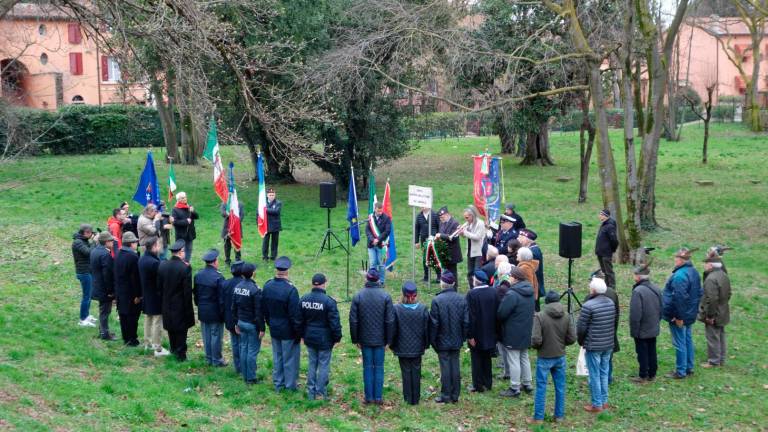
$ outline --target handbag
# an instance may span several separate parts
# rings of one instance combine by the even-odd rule
[[[576,367],[576,376],[589,376],[589,373],[586,362],[586,350],[581,346],[578,357]]]

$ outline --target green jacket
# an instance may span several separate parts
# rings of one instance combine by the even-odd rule
[[[731,296],[731,289],[729,277],[722,269],[713,269],[706,277],[704,281],[704,293],[701,300],[698,319],[703,322],[707,319],[714,318],[716,326],[726,326],[730,321],[729,300]]]
[[[557,358],[565,355],[565,349],[567,345],[573,345],[576,341],[576,333],[574,324],[564,310],[562,304],[558,303],[551,303],[545,305],[540,312],[536,313],[534,318],[531,343],[532,347],[538,349],[538,356],[542,358]]]

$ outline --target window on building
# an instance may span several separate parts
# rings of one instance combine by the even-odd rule
[[[84,99],[83,97],[79,95],[75,95],[72,99],[72,103],[75,104],[84,104]]]
[[[70,44],[74,44],[76,45],[81,43],[82,39],[81,29],[79,23],[69,23],[68,26],[68,40]]]
[[[83,70],[82,53],[69,53],[70,69],[70,73],[73,75],[83,75]]]
[[[116,82],[121,80],[121,73],[118,61],[115,57],[107,56],[102,56],[101,61],[101,65],[102,69],[101,73],[102,77],[102,81]]]
[[[42,65],[46,65],[48,62],[48,56],[46,53],[42,53],[40,56],[40,61]]]
[[[39,35],[43,36],[46,35],[47,30],[45,25],[44,24],[40,24],[42,25],[39,25],[38,30]]]

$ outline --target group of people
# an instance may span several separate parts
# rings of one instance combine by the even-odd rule
[[[588,295],[577,318],[560,304],[560,293],[544,290],[543,257],[533,232],[509,204],[496,227],[486,226],[472,205],[463,210],[464,222],[461,226],[444,206],[437,212],[425,208],[417,218],[415,243],[421,248],[430,239],[447,242],[450,259],[442,261],[437,275],[440,286],[429,307],[419,302],[418,285],[412,281],[403,282],[400,302],[395,305],[384,284],[387,269],[382,265],[392,222],[377,204],[366,229],[371,264],[364,287],[353,297],[348,318],[351,341],[361,349],[365,404],[383,404],[385,347],[390,347],[400,364],[404,400],[409,404],[420,403],[422,357],[431,346],[438,355],[442,384],[436,403],[457,403],[461,390],[460,353],[466,342],[470,352],[472,393],[493,390],[493,357],[501,358],[502,378],[510,383],[500,394],[514,399],[534,392],[534,379],[528,354],[531,347],[537,351],[533,424],[544,420],[547,382],[551,374],[555,391],[554,421],[561,421],[565,414],[566,346],[579,342],[588,371],[591,400],[584,410],[596,413],[612,408],[608,400],[613,354],[618,351],[619,302],[610,257],[616,249],[615,226],[607,209],[601,212],[595,251],[601,268],[591,276]],[[89,296],[99,302],[99,336],[107,341],[116,339],[107,326],[112,304],[116,299],[123,342],[129,346],[141,346],[137,334],[139,316],[144,313],[144,345],[158,356],[173,355],[182,362],[187,356],[187,333],[195,324],[195,304],[200,322],[206,361],[213,367],[227,366],[222,347],[225,328],[231,340],[233,367],[249,385],[257,382],[256,367],[262,338],[269,327],[273,358],[272,383],[276,390],[297,390],[302,341],[308,355],[307,392],[310,398],[327,398],[333,347],[342,340],[342,326],[336,301],[326,293],[327,278],[319,272],[311,278],[311,291],[302,297],[288,276],[292,263],[288,257],[273,257],[277,248],[264,248],[264,259],[274,258],[275,275],[260,287],[253,278],[256,266],[250,262],[225,260],[233,277],[226,279],[219,270],[219,250],[211,249],[202,254],[203,267],[193,275],[191,261],[196,213],[180,192],[172,215],[164,215],[150,203],[134,223],[125,208],[116,209],[111,224],[136,227],[138,235],[126,228],[118,238],[110,223],[108,231],[95,233],[90,225],[82,225],[74,236],[72,248],[77,277],[93,286]],[[651,282],[648,261],[633,268],[634,282],[629,310],[630,335],[634,339],[639,371],[632,380],[641,385],[655,380],[658,367],[656,345],[661,320],[668,321],[676,354],[676,369],[668,376],[680,380],[695,373],[691,329],[697,317],[705,323],[708,347],[706,368],[723,366],[726,356],[725,327],[729,321],[730,283],[722,263],[723,247],[712,247],[705,258],[704,287],[691,261],[693,251],[683,248],[675,254],[675,268],[662,291]],[[457,264],[463,260],[459,238],[466,238],[468,267],[466,295],[460,294]],[[89,304],[82,301],[80,323],[97,321],[88,314]],[[164,233],[175,227],[176,241],[170,245]],[[162,347],[162,329],[167,330],[170,352]]]

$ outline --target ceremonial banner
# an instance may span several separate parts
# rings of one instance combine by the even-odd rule
[[[388,215],[391,221],[391,229],[388,241],[385,266],[389,271],[393,271],[393,267],[394,263],[397,259],[397,254],[395,238],[395,232],[394,221],[392,217],[392,205],[391,201],[389,180],[387,180],[382,205],[383,209],[383,213]]]
[[[202,156],[213,163],[213,182],[215,191],[222,201],[223,202],[227,202],[228,198],[228,189],[224,171],[220,155],[217,134],[217,128],[215,120],[212,115],[210,123],[206,148]]]
[[[492,156],[486,153],[481,155],[473,156],[474,162],[474,203],[481,216],[486,218],[486,221],[491,222],[496,221],[499,217],[499,213],[501,202],[501,173],[500,164],[501,158]]]
[[[233,173],[234,165],[231,161],[229,167],[229,184],[227,209],[229,218],[228,221],[228,234],[231,242],[235,249],[235,250],[240,251],[242,244],[242,227],[240,217],[240,207],[235,186],[234,175]]]
[[[152,155],[151,151],[148,151],[145,165],[137,185],[136,191],[132,199],[145,207],[149,202],[159,206],[159,188]]]
[[[354,246],[360,241],[360,235],[358,223],[358,207],[355,184],[354,171],[351,166],[348,194],[348,210],[347,219],[349,223],[349,228],[352,247]]]
[[[261,237],[265,236],[267,232],[266,196],[266,191],[264,177],[263,159],[260,153],[258,153],[257,160],[257,172],[259,185],[258,194],[258,212],[257,214],[258,230]]]

